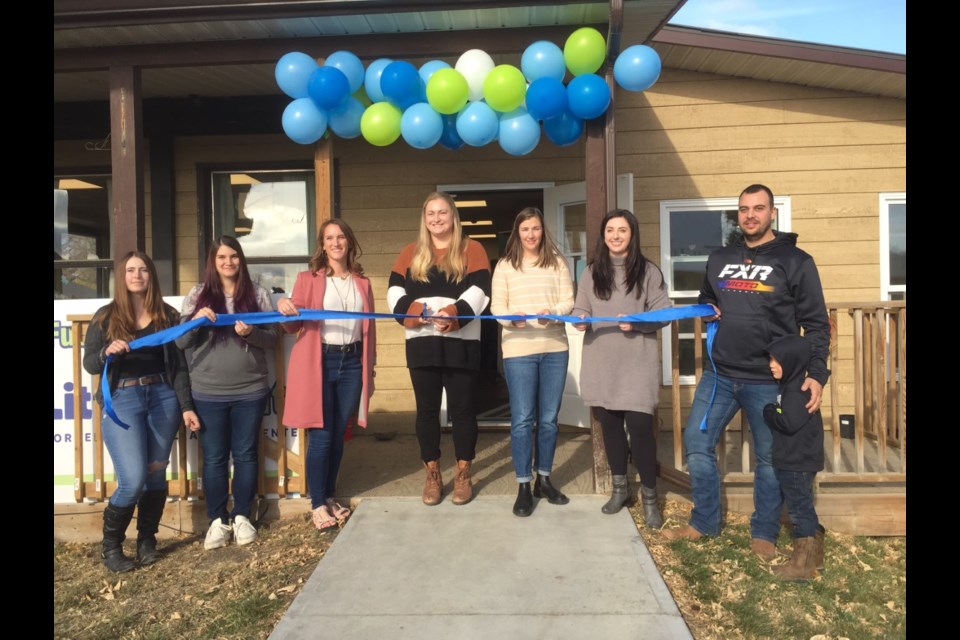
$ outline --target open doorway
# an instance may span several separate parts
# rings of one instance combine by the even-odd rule
[[[464,230],[470,237],[483,245],[489,259],[492,272],[504,252],[516,214],[526,207],[536,207],[543,210],[544,190],[553,183],[525,183],[519,184],[454,185],[440,185],[439,189],[454,195]],[[483,320],[481,332],[481,371],[478,383],[477,406],[478,421],[481,429],[495,429],[510,428],[510,416],[509,395],[504,377],[500,341],[501,326],[494,320]],[[487,308],[483,314],[490,314]]]

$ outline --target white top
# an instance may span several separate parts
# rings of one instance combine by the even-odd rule
[[[359,291],[352,275],[345,278],[326,276],[326,287],[323,302],[323,309],[330,311],[344,311],[359,312],[363,311],[363,302]],[[361,320],[345,319],[328,319],[323,322],[321,332],[323,344],[344,345],[360,341],[362,336]]]

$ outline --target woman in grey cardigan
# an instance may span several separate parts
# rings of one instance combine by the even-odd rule
[[[601,425],[608,462],[612,472],[613,490],[611,498],[602,508],[603,513],[613,514],[634,501],[626,474],[628,442],[624,427],[629,431],[632,456],[640,476],[645,521],[648,527],[661,528],[662,522],[656,491],[656,444],[654,430],[654,414],[658,405],[660,365],[656,331],[667,323],[625,322],[576,323],[575,328],[585,332],[581,369],[581,395],[585,403],[592,407]],[[601,233],[592,259],[580,278],[573,314],[582,317],[618,317],[671,307],[661,270],[641,254],[637,219],[630,211],[619,209],[606,213],[601,225]]]

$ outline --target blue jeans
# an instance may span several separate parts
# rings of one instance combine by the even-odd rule
[[[511,449],[517,482],[522,483],[532,481],[531,461],[534,460],[539,476],[549,476],[552,470],[558,431],[557,421],[566,378],[568,359],[568,351],[561,351],[508,358],[503,359],[504,371],[509,390],[511,413]],[[533,442],[533,430],[535,422],[537,426],[536,448]]]
[[[202,423],[199,434],[203,455],[203,487],[205,494],[208,518],[228,524],[230,518],[239,515],[250,517],[253,498],[256,493],[258,477],[258,444],[262,418],[268,397],[268,391],[260,399],[252,400],[205,401],[195,400],[196,411]],[[233,513],[227,511],[229,473],[229,461],[232,454],[233,460]]]
[[[702,534],[719,535],[722,516],[720,492],[720,479],[716,455],[716,447],[726,427],[740,408],[745,412],[753,438],[756,461],[754,480],[754,511],[751,518],[751,537],[775,542],[780,528],[779,520],[783,502],[778,481],[772,466],[772,435],[762,415],[765,404],[776,402],[779,389],[778,384],[754,384],[738,382],[705,369],[697,387],[693,403],[683,436],[694,505],[690,524]],[[717,382],[716,395],[707,420],[706,432],[701,432],[699,426],[708,409],[715,378]]]
[[[323,413],[324,427],[309,429],[309,436],[306,461],[307,479],[313,509],[324,504],[335,488],[344,449],[344,437],[348,421],[357,411],[362,391],[362,367],[361,354],[357,352],[343,354],[332,351],[323,355]]]
[[[118,485],[108,501],[114,507],[128,507],[136,504],[144,490],[167,490],[166,470],[168,466],[172,445],[182,421],[182,415],[177,397],[172,387],[164,382],[148,385],[115,389],[112,394],[113,407],[119,419],[128,425],[130,429],[124,429],[115,423],[104,410],[102,417],[102,437],[113,463]]]
[[[816,533],[819,526],[819,521],[814,506],[813,482],[817,472],[803,472],[774,469],[793,525],[793,538],[813,537]]]

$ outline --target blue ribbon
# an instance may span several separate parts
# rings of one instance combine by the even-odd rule
[[[704,415],[699,426],[700,432],[706,432],[707,428],[707,419],[714,403],[717,386],[717,369],[712,354],[714,341],[719,324],[717,321],[707,323],[707,351],[714,373],[714,383],[707,411]]]
[[[401,319],[422,317],[415,315],[307,309],[299,309],[299,315],[289,316],[274,311],[227,314],[217,314],[216,323],[203,316],[131,341],[129,345],[131,351],[144,347],[159,346],[173,341],[192,330],[204,326],[233,326],[238,320],[250,325],[284,323],[288,322],[345,319],[359,320],[364,319]],[[445,316],[452,319],[469,319],[517,321],[544,318],[561,322],[578,323],[618,322],[662,322],[716,315],[712,305],[690,305],[681,307],[674,307],[617,317],[590,317],[582,319],[578,316],[548,314],[542,315],[485,315]],[[119,426],[125,429],[130,428],[118,418],[113,408],[108,373],[108,368],[113,356],[107,356],[102,377],[106,384],[102,384],[104,408],[110,418]],[[717,323],[709,323],[708,328],[708,350],[713,343],[709,329]]]

